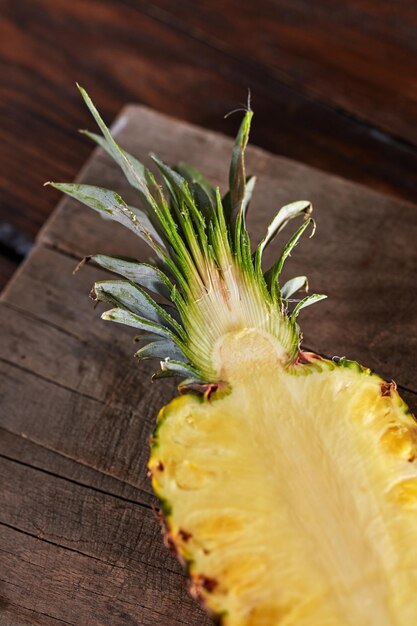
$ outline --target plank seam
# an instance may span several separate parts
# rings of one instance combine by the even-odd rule
[[[43,235],[43,239],[38,244],[48,249],[61,254],[68,258],[75,260],[77,265],[83,257],[83,255],[79,256],[75,254],[68,251],[64,246],[62,248],[57,242],[53,243],[45,239],[45,235]]]
[[[31,311],[22,308],[13,303],[6,300],[0,300],[0,305],[10,309],[20,314],[21,314],[29,319],[56,330],[67,336],[77,340],[84,345],[88,345],[88,342],[84,339],[62,327],[48,320],[46,320],[36,315]]]
[[[35,534],[8,523],[0,520],[0,526],[3,526],[13,531],[61,549],[74,553],[78,555],[95,561],[101,563],[114,569],[118,569],[124,571],[128,571],[137,574],[137,570],[127,566],[117,564],[110,561],[104,560],[71,547],[60,544],[44,537],[41,531],[39,534]],[[183,576],[181,572],[168,568],[164,566],[163,571],[168,572],[183,579]],[[159,572],[162,570],[151,563],[144,563],[141,561],[137,561],[142,565],[146,566],[146,568],[151,568]],[[142,607],[148,610],[155,610],[148,607]]]
[[[8,461],[47,475],[80,487],[114,498],[130,504],[137,505],[153,512],[153,507],[145,503],[112,493],[105,490],[59,474],[50,470],[45,469],[45,468],[33,465],[19,459],[14,458],[0,452],[0,457]],[[140,493],[147,493],[138,488],[131,486]],[[101,472],[97,472],[101,475],[106,475]],[[113,478],[120,482],[118,478]],[[127,484],[126,482],[121,484]]]
[[[0,598],[4,598],[4,604],[5,608],[12,607],[16,607],[17,609],[21,609],[25,611],[28,611],[37,615],[44,616],[49,618],[60,623],[65,624],[69,626],[77,626],[76,624],[63,620],[62,619],[40,611],[21,605],[15,603],[10,601],[9,599],[4,596],[0,596]],[[0,578],[1,581],[7,584],[11,584],[10,581],[5,580]]]
[[[41,531],[39,534],[35,534],[8,523],[0,520],[0,525],[19,533],[45,543],[77,554],[84,557],[93,559],[94,560],[119,569],[126,569],[110,562],[103,561],[103,560],[91,555],[89,555],[73,548],[60,544],[50,540],[43,537]]]
[[[30,443],[55,454],[63,458],[79,464],[81,467],[85,467],[96,472],[101,475],[108,477],[130,487],[132,487],[140,492],[150,495],[149,493],[129,482],[117,476],[111,474],[91,465],[62,452],[59,450],[46,445],[39,441],[23,434],[11,430],[0,425],[0,429],[11,435],[16,436]]]
[[[106,403],[102,400],[90,395],[71,388],[58,382],[48,378],[39,373],[24,367],[21,365],[10,361],[0,356],[0,362],[2,362],[25,373],[59,388],[63,389],[71,393],[74,393],[79,396],[93,401],[103,405]]]
[[[138,602],[134,602],[124,599],[120,601],[124,604],[130,605],[144,609],[144,610],[166,618],[166,614],[159,611],[154,607],[150,607],[142,604]],[[107,598],[113,601],[116,601],[120,598],[92,590],[94,589],[87,588],[80,584],[79,588],[83,589],[89,592],[100,597]],[[183,621],[176,616],[177,623],[184,626],[190,626],[189,623]],[[168,571],[173,571],[171,570],[165,570]]]
[[[134,415],[138,415],[137,411],[130,406],[130,405],[118,402],[114,402],[111,396],[107,399],[103,399],[87,394],[76,389],[65,385],[47,377],[33,370],[26,368],[23,366],[0,356],[0,362],[1,362],[10,367],[23,372],[28,375],[41,380],[58,388],[80,397],[90,400],[104,407],[110,406],[116,410],[130,411]]]

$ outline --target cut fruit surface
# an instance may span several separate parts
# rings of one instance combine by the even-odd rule
[[[252,340],[242,343],[242,355],[234,348],[234,360],[241,365],[235,372],[228,369],[230,392],[221,398],[206,400],[190,395],[174,400],[160,415],[150,463],[155,491],[165,503],[169,536],[183,559],[188,562],[194,590],[214,614],[222,615],[225,626],[400,626],[417,623],[415,596],[417,573],[417,426],[395,389],[355,363],[339,364],[306,354],[306,362],[284,369],[271,348],[269,357],[251,362],[247,352]]]

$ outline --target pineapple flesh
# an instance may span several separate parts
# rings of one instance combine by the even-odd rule
[[[223,198],[197,170],[184,164],[173,170],[154,156],[165,185],[166,192],[145,167],[116,144],[86,93],[81,92],[103,134],[86,133],[116,159],[138,194],[142,208],[128,207],[116,193],[91,186],[53,183],[55,187],[133,230],[149,244],[159,260],[153,265],[122,257],[96,255],[90,260],[124,278],[95,283],[92,297],[114,306],[101,317],[137,328],[142,346],[136,354],[140,358],[162,358],[156,377],[181,376],[180,395],[160,412],[152,439],[149,472],[164,515],[167,540],[187,567],[191,591],[223,626],[401,626],[417,623],[417,424],[392,382],[388,383],[358,363],[344,359],[330,360],[302,350],[297,317],[303,308],[325,297],[316,293],[295,300],[294,294],[308,285],[305,277],[296,277],[280,286],[281,268],[304,232],[314,228],[309,201],[295,202],[280,209],[257,248],[252,251],[244,220],[255,180],[245,175],[244,156],[253,112],[248,107],[235,142],[229,176],[230,190]],[[295,217],[303,220],[274,265],[265,272],[261,256],[276,234]]]
[[[160,412],[150,463],[154,489],[165,504],[169,536],[184,560],[188,562],[194,590],[214,614],[224,614],[224,625],[383,626],[417,623],[416,587],[417,581],[417,472],[413,462],[417,449],[417,428],[395,389],[354,363],[342,367],[313,355],[305,355],[307,362],[283,369],[273,347],[258,333],[239,332],[224,339],[225,354],[223,364],[233,390],[225,397],[208,401],[194,396],[181,396]],[[261,345],[262,356],[258,359],[253,350]],[[232,352],[240,365],[228,361]]]

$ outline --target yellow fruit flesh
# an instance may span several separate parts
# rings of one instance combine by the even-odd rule
[[[194,590],[213,613],[223,615],[224,626],[403,626],[417,623],[417,437],[417,426],[395,390],[376,376],[317,358],[286,370],[280,365],[280,351],[269,338],[252,331],[228,335],[216,349],[231,392],[220,399],[204,400],[195,396],[179,397],[162,411],[150,462],[154,488],[171,509],[167,520],[170,537],[185,560],[189,561]]]

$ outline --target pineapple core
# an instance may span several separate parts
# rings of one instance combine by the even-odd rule
[[[221,615],[224,626],[401,626],[417,624],[416,590],[417,586],[417,426],[394,388],[351,362],[346,368],[309,353],[302,363],[284,368],[282,350],[273,337],[257,331],[242,331],[228,334],[215,348],[215,360],[230,385],[229,393],[204,399],[190,394],[173,400],[160,414],[150,465],[154,488],[165,505],[169,537],[182,559],[188,562],[194,592],[214,615]]]

